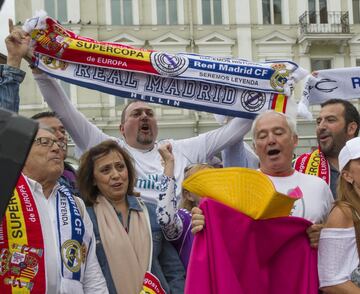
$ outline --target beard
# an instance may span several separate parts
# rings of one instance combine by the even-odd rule
[[[344,132],[340,132],[336,134],[332,134],[331,137],[331,141],[327,143],[323,143],[318,141],[320,148],[321,152],[326,156],[331,157],[336,157],[340,154],[339,153],[344,146],[347,140],[347,136],[345,132],[345,130],[342,131]]]
[[[152,143],[153,143],[153,135],[151,131],[149,134],[146,134],[138,133],[137,138],[137,142],[140,144],[144,145],[148,145]]]

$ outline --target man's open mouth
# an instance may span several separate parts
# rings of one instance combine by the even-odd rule
[[[270,156],[277,155],[280,153],[280,150],[276,149],[271,149],[273,150],[270,150],[266,153]]]

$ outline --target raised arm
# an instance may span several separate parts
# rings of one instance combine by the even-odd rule
[[[69,98],[56,80],[43,73],[38,74],[34,74],[35,79],[45,100],[53,111],[58,115],[65,127],[65,128],[82,152],[101,142],[110,138],[109,136],[104,133],[94,125],[88,121],[86,117],[79,111],[72,104]]]
[[[167,143],[160,146],[158,150],[161,156],[164,163],[164,173],[161,182],[161,191],[159,194],[158,204],[156,210],[157,220],[167,240],[177,240],[182,235],[183,231],[183,224],[182,220],[178,214],[178,200],[176,196],[176,191],[174,175],[174,157],[172,153],[172,148],[171,144]]]
[[[19,110],[19,85],[23,80],[25,76],[25,72],[20,69],[22,58],[28,54],[29,50],[30,37],[24,32],[21,29],[15,28],[11,19],[9,19],[9,32],[10,34],[6,37],[5,42],[7,50],[7,64],[0,65],[0,107],[16,112],[20,111]]]
[[[243,139],[246,134],[250,129],[252,124],[252,120],[241,118],[233,118],[230,122],[223,126],[217,129],[204,133],[199,136],[177,141],[178,144],[181,145],[181,150],[183,150],[184,156],[188,158],[192,163],[201,162],[206,162],[216,154],[223,150],[225,147],[233,145],[243,140]]]
[[[259,167],[259,160],[255,153],[251,149],[247,143],[241,140],[233,145],[227,147],[222,151],[222,155],[223,163],[224,167],[244,167],[256,169]]]

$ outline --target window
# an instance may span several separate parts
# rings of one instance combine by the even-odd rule
[[[352,0],[353,16],[353,23],[355,24],[359,24],[360,22],[360,1],[358,0]]]
[[[311,71],[321,70],[326,69],[331,69],[331,59],[327,59],[323,58],[324,59],[311,59]]]
[[[360,59],[356,59],[356,67],[360,67]]]
[[[327,1],[328,0],[308,0],[309,18],[309,22],[312,23],[328,23]]]
[[[172,25],[178,23],[177,14],[177,0],[157,0],[156,4],[157,8],[157,23],[163,25],[168,24]]]
[[[132,9],[132,0],[111,0],[111,14],[112,24],[115,25],[132,25],[133,23],[133,19],[132,14],[133,16]]]
[[[56,19],[60,22],[66,22],[68,21],[67,8],[67,1],[65,0],[45,0],[44,5],[45,10],[48,14],[50,16],[55,19]]]
[[[262,0],[263,23],[264,24],[281,24],[282,22],[281,7],[281,0]]]
[[[222,24],[222,5],[221,0],[202,0],[202,8],[203,24]]]

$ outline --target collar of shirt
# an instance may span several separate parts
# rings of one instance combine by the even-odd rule
[[[45,194],[44,196],[43,190],[41,184],[40,184],[36,181],[30,178],[25,176],[25,179],[26,177],[28,183],[31,190],[35,195],[38,195],[38,193],[42,194],[45,199],[46,199]],[[58,182],[57,182],[53,188],[53,189],[48,199],[49,199],[56,196],[56,193],[59,187],[60,186]]]

